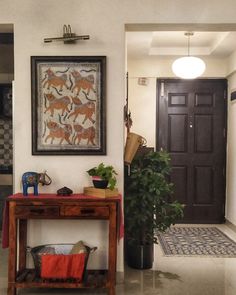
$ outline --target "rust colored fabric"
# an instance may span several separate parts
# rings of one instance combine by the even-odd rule
[[[42,255],[41,260],[42,258],[41,271],[41,277],[47,279],[63,279],[72,278],[76,279],[80,281],[82,280],[84,269],[86,256],[85,252],[80,254],[65,255],[57,254],[59,255],[48,254]]]

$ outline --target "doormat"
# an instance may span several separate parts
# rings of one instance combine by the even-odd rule
[[[204,256],[227,257],[236,257],[236,243],[217,228],[215,227],[174,227],[169,229],[164,233],[158,233],[158,237],[165,256]]]

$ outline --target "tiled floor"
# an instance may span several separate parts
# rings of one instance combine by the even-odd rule
[[[191,257],[187,258],[179,257],[164,257],[158,244],[155,248],[155,260],[153,269],[144,271],[136,270],[125,267],[125,279],[124,283],[118,283],[116,287],[116,295],[141,295],[145,294],[150,295],[156,294],[157,295],[236,295],[236,258],[205,258],[201,257],[197,258]],[[54,294],[61,295],[79,294],[83,295],[88,294],[107,294],[102,291],[64,290],[47,290],[39,289],[37,290],[22,290],[17,294],[43,295]],[[7,277],[7,250],[0,250],[0,295],[6,295]],[[217,226],[230,237],[236,241],[236,233],[224,224]]]

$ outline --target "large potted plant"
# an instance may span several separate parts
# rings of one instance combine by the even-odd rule
[[[116,178],[117,173],[112,165],[105,165],[104,163],[100,163],[97,167],[94,167],[88,170],[87,172],[92,178],[92,182],[93,180],[94,187],[103,189],[108,188],[112,190],[114,189],[117,181]]]
[[[153,258],[153,243],[157,243],[157,237],[158,231],[163,232],[173,224],[176,220],[181,218],[183,214],[183,207],[179,202],[171,200],[171,194],[173,190],[173,185],[168,180],[168,176],[170,169],[170,159],[169,154],[163,151],[155,152],[151,152],[137,156],[133,161],[131,165],[130,176],[126,176],[125,187],[125,227],[126,249],[126,259],[129,266],[140,269],[152,268]]]

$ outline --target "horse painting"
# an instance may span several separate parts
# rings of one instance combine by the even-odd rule
[[[66,89],[68,88],[66,83],[67,79],[67,74],[63,73],[62,75],[57,75],[49,68],[45,71],[47,75],[47,77],[43,84],[43,88],[45,88],[47,84],[47,88],[49,91],[50,87],[54,86],[55,88],[60,87],[59,90],[60,91],[62,91],[64,86]]]
[[[95,135],[95,128],[93,126],[86,128],[82,127],[81,125],[77,124],[78,125],[74,125],[74,130],[76,131],[76,135],[73,141],[74,144],[76,144],[76,140],[78,145],[80,144],[81,139],[87,140],[87,145],[91,144],[90,143],[95,146],[95,141],[94,143]]]
[[[70,124],[63,124],[64,126],[65,127],[61,127],[58,123],[53,121],[50,121],[46,123],[49,130],[49,134],[47,136],[45,140],[45,143],[47,143],[47,140],[51,138],[51,144],[53,144],[54,139],[60,139],[60,140],[59,144],[61,145],[64,140],[69,144],[72,144],[70,140],[70,137],[72,133],[72,128]]]
[[[106,149],[106,56],[88,56],[65,55],[61,56],[31,56],[31,78],[32,100],[32,155],[106,155]]]
[[[82,123],[83,124],[85,123],[87,119],[91,121],[94,125],[95,121],[92,117],[95,112],[95,103],[91,102],[83,103],[82,102],[79,98],[75,96],[76,97],[71,96],[73,102],[75,106],[74,105],[74,110],[73,112],[69,114],[68,119],[73,116],[74,116],[74,122],[75,122],[78,116],[81,115],[85,115],[84,119]]]
[[[52,118],[54,114],[54,110],[62,110],[62,116],[66,110],[69,114],[70,111],[68,107],[71,102],[69,97],[68,96],[64,96],[60,98],[56,98],[52,93],[47,93],[49,94],[44,94],[46,100],[47,102],[48,100],[49,104],[45,109],[44,113],[46,113],[49,111],[50,111]],[[45,103],[46,106],[46,101]]]
[[[87,94],[88,96],[91,90],[95,93],[96,93],[95,89],[94,88],[94,76],[92,75],[91,74],[85,77],[84,77],[79,73],[80,72],[75,70],[72,72],[71,73],[74,79],[74,86],[72,87],[72,91],[73,93],[76,88],[77,90],[77,95],[79,95],[81,89],[86,90],[87,90]]]

